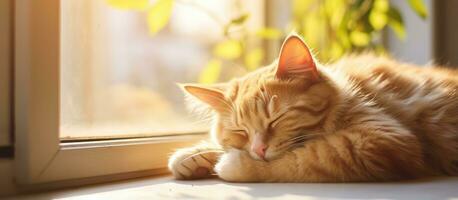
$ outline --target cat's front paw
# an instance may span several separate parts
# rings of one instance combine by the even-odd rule
[[[175,152],[169,160],[168,166],[175,178],[180,179],[197,179],[210,177],[214,173],[213,169],[215,165],[219,155],[221,154],[221,151],[199,151],[198,149],[194,149],[182,149]]]
[[[252,182],[256,181],[255,177],[256,177],[255,171],[251,170],[255,167],[255,161],[249,157],[249,155],[245,152],[237,150],[233,150],[222,155],[215,167],[215,171],[222,180],[233,182]]]

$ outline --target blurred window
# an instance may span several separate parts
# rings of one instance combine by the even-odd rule
[[[62,140],[126,137],[136,137],[201,132],[208,129],[208,122],[199,121],[197,117],[190,115],[185,106],[183,95],[175,83],[197,82],[201,72],[212,57],[212,46],[223,39],[221,25],[204,11],[210,10],[217,14],[217,19],[230,20],[236,11],[231,0],[223,0],[175,1],[170,21],[163,30],[153,35],[149,31],[147,13],[143,11],[118,9],[109,4],[110,0],[86,0],[70,1],[61,1],[61,125],[60,136]],[[263,10],[262,1],[254,1],[245,5],[251,14],[249,23],[262,26]],[[226,80],[233,76],[244,72],[234,67],[230,73],[224,73],[218,80]]]

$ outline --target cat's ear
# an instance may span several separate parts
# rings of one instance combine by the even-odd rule
[[[298,35],[292,34],[286,38],[282,46],[280,54],[276,73],[276,77],[280,79],[285,79],[289,78],[300,77],[307,78],[313,80],[318,80],[319,76],[314,58],[309,49],[305,43]]]
[[[193,84],[181,84],[182,89],[189,94],[193,96],[202,102],[208,105],[212,108],[218,112],[224,112],[228,111],[228,105],[229,105],[226,99],[222,90],[220,88],[222,87],[214,86],[203,85]]]

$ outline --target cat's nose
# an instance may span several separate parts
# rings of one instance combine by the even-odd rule
[[[269,146],[263,143],[261,143],[257,145],[253,145],[252,150],[254,152],[262,159],[265,160],[265,157],[266,151],[268,147]]]
[[[266,144],[264,135],[258,133],[258,134],[255,135],[253,139],[253,143],[251,145],[251,151],[258,155],[261,159],[265,160],[265,156],[268,145]]]

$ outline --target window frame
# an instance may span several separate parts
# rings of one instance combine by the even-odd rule
[[[2,31],[0,31],[0,148],[7,148],[12,145],[11,128],[11,114],[12,88],[11,82],[12,66],[12,22],[12,7],[13,1],[9,0],[5,0],[0,2],[0,27],[2,27]]]
[[[14,89],[15,137],[15,159],[16,169],[15,174],[19,184],[35,184],[116,174],[165,168],[169,154],[172,150],[193,144],[207,137],[205,133],[174,136],[162,136],[146,138],[84,142],[66,143],[61,143],[59,136],[60,92],[60,0],[33,1],[25,0],[15,0],[15,7],[14,37],[15,41],[14,51],[15,59]]]

